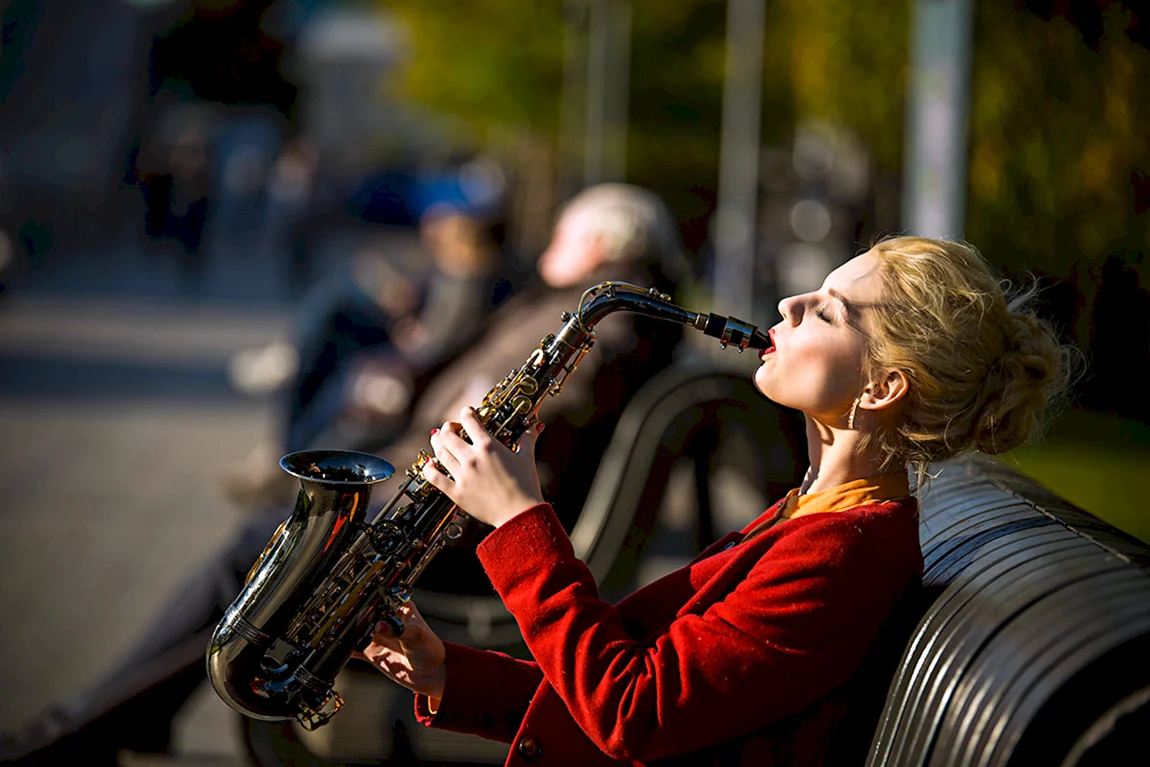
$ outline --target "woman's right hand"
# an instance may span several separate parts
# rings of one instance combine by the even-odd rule
[[[382,622],[377,625],[370,645],[353,655],[363,659],[403,687],[437,700],[442,698],[446,675],[446,652],[443,642],[428,626],[413,603],[408,601],[396,614],[404,624],[403,636],[395,637],[388,625]]]

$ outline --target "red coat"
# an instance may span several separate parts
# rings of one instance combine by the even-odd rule
[[[922,566],[915,501],[905,499],[837,512],[813,514],[781,522],[742,544],[742,533],[728,534],[685,567],[641,589],[614,606],[599,599],[593,577],[578,558],[548,504],[524,512],[490,534],[479,547],[480,558],[497,591],[513,615],[536,662],[520,661],[501,654],[448,644],[446,693],[435,716],[428,715],[425,698],[417,695],[416,710],[423,724],[512,743],[507,764],[579,765],[640,764],[684,754],[682,764],[821,764],[829,734],[841,714],[833,693],[851,677],[900,595],[921,580]],[[775,513],[774,507],[744,530]]]

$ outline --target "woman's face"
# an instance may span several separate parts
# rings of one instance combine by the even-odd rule
[[[880,299],[877,257],[869,252],[852,259],[830,273],[818,291],[786,298],[778,305],[783,320],[770,330],[774,347],[761,354],[762,363],[754,377],[756,387],[768,398],[782,405],[800,410],[819,421],[830,423],[841,420],[864,389],[863,368],[866,335],[871,331],[867,306]]]

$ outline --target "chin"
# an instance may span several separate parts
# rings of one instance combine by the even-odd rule
[[[753,384],[755,388],[764,398],[777,405],[790,409],[804,411],[800,403],[796,403],[792,401],[783,393],[778,391],[768,375],[759,375],[763,372],[764,368],[760,367],[753,378]]]
[[[777,404],[781,404],[785,405],[785,403],[779,401],[771,394],[769,382],[766,377],[759,374],[764,368],[760,368],[753,377],[753,385],[758,392],[767,399]]]

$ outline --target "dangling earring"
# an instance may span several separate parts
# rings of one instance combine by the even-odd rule
[[[857,398],[852,404],[849,414],[848,421],[848,430],[854,430],[855,426],[855,419],[858,406],[861,398]]]

